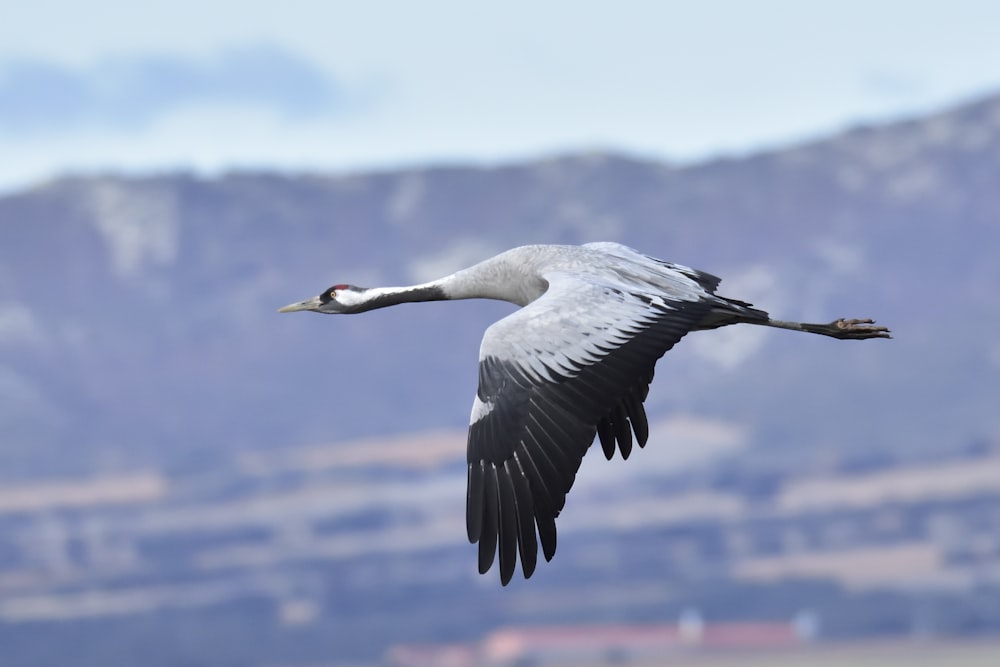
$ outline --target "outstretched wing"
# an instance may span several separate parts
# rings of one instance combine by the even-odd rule
[[[486,573],[499,550],[501,582],[506,585],[513,574],[519,552],[525,578],[534,572],[539,539],[546,560],[551,560],[556,548],[555,517],[560,513],[583,457],[598,431],[608,459],[613,454],[616,440],[624,458],[631,450],[633,429],[640,446],[644,445],[647,431],[643,405],[656,361],[698,323],[711,305],[699,297],[708,296],[696,288],[673,299],[623,284],[588,279],[574,274],[558,273],[545,275],[550,287],[542,297],[488,328],[481,345],[478,392],[473,406],[468,442],[467,530],[470,542],[479,542],[479,571]]]

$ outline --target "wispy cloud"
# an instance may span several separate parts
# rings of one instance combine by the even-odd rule
[[[94,126],[127,130],[142,129],[175,111],[198,105],[230,105],[271,112],[286,118],[301,119],[343,110],[347,103],[344,92],[328,73],[298,56],[274,46],[255,45],[225,50],[215,58],[202,60],[171,55],[147,55],[108,58],[87,69],[73,69],[44,60],[22,59],[0,63],[0,135],[67,131]]]

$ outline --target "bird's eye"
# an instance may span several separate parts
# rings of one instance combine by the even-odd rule
[[[335,289],[330,289],[328,293],[330,298],[332,299],[336,299],[337,297],[337,290]]]

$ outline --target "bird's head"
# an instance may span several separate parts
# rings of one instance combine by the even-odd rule
[[[358,312],[362,309],[366,300],[365,295],[369,290],[356,286],[344,284],[337,284],[323,291],[320,295],[304,301],[290,304],[279,309],[278,313],[283,313],[299,311],[311,311],[328,314],[338,314]]]

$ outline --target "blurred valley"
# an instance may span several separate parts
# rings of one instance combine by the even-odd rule
[[[211,179],[172,173],[133,179],[104,174],[66,177],[0,198],[0,645],[22,665],[311,665],[388,660],[395,646],[470,643],[507,626],[672,623],[693,609],[708,622],[787,622],[806,615],[814,638],[1000,636],[1000,96],[930,116],[851,131],[812,143],[681,167],[612,154],[587,154],[489,168],[460,165],[349,175],[234,173]],[[475,389],[479,339],[487,326],[514,308],[498,302],[412,304],[352,317],[278,316],[276,307],[315,295],[330,284],[404,284],[436,278],[515,245],[611,240],[722,276],[721,294],[752,302],[779,318],[826,322],[839,317],[874,317],[894,330],[894,341],[847,342],[748,327],[692,334],[661,360],[649,399],[651,442],[625,462],[589,455],[559,520],[560,546],[553,562],[502,590],[495,572],[480,578],[464,529],[464,430]]]

